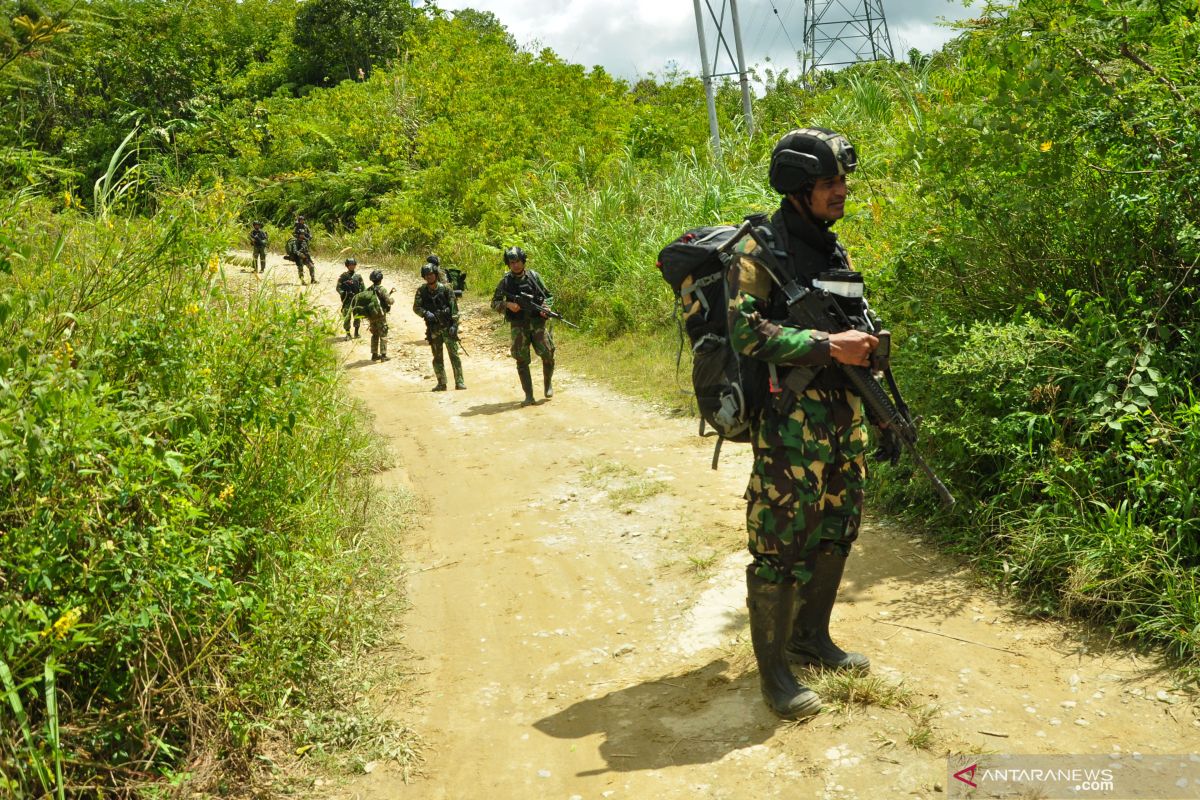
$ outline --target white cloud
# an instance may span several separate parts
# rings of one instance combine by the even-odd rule
[[[588,66],[599,65],[615,75],[631,79],[653,72],[660,75],[671,64],[696,75],[701,71],[693,4],[687,0],[444,0],[438,5],[450,11],[467,7],[494,13],[522,46],[548,46],[566,60]],[[775,67],[799,71],[795,51],[803,41],[804,0],[738,0],[746,60],[753,65],[769,57]],[[962,19],[975,11],[951,0],[883,0],[894,54],[900,60],[912,46],[926,53],[941,46],[956,33],[953,29],[935,24],[941,19]],[[714,49],[715,27],[710,21],[706,27],[710,54]],[[722,52],[717,71],[732,71],[733,65]],[[727,21],[725,27],[732,53],[732,26]],[[712,0],[712,6],[719,11],[722,0]],[[855,0],[843,0],[853,7]],[[702,0],[702,12],[708,13]]]

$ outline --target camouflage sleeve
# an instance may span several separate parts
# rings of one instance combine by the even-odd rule
[[[738,287],[729,304],[731,345],[739,352],[762,361],[783,365],[825,366],[831,363],[828,334],[820,331],[792,328],[779,325],[764,316],[772,284],[769,276],[756,259],[746,255],[737,255],[730,272],[730,285]]]
[[[448,289],[448,293],[452,323],[457,324],[459,321],[459,310],[455,293],[452,289]]]
[[[423,316],[424,310],[421,301],[421,290],[419,286],[415,293],[413,308],[413,313],[418,316]]]

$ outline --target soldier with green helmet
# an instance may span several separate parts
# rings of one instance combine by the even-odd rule
[[[391,293],[382,289],[383,272],[377,269],[370,273],[371,286],[354,296],[353,307],[356,316],[366,317],[371,335],[371,361],[387,361],[387,340],[388,328],[386,317],[392,306]]]
[[[549,308],[553,301],[553,297],[536,271],[526,268],[527,255],[521,247],[509,247],[503,254],[504,261],[509,270],[500,281],[493,295],[491,306],[493,310],[503,313],[510,324],[511,345],[510,353],[516,361],[519,378],[524,394],[523,406],[535,404],[530,366],[530,347],[542,360],[544,395],[547,399],[553,397],[552,378],[555,366],[555,347],[548,324],[548,315],[535,307]]]
[[[255,273],[265,272],[266,262],[266,251],[268,243],[268,234],[263,228],[263,223],[255,220],[252,224],[252,230],[250,234],[250,240],[252,247],[253,269]]]
[[[348,257],[344,263],[347,270],[337,279],[336,290],[341,300],[341,308],[343,327],[348,341],[351,337],[351,325],[353,325],[353,338],[359,338],[360,332],[361,318],[354,313],[353,303],[356,296],[365,289],[364,283],[361,275],[356,273],[357,261],[354,257]]]
[[[295,257],[300,283],[304,284],[304,269],[306,265],[309,272],[310,284],[315,283],[315,265],[311,256],[310,247],[312,236],[311,230],[303,215],[297,215],[293,227],[293,237]]]
[[[447,387],[443,348],[448,350],[457,390],[466,389],[459,352],[458,328],[459,322],[459,313],[454,291],[448,284],[439,281],[437,265],[427,261],[421,268],[420,273],[424,283],[416,291],[412,312],[424,319],[426,326],[426,339],[430,344],[433,356],[432,362],[437,382],[432,391],[446,391]]]
[[[851,546],[858,536],[866,475],[867,425],[862,398],[853,391],[838,364],[867,365],[879,339],[858,329],[837,333],[788,327],[787,299],[769,270],[783,270],[783,280],[809,289],[828,270],[851,270],[850,258],[830,227],[846,213],[847,177],[857,166],[856,152],[845,136],[820,127],[790,131],[775,145],[770,164],[769,183],[784,197],[766,227],[771,253],[763,252],[751,237],[739,242],[731,272],[737,288],[730,302],[732,345],[741,353],[765,362],[775,374],[769,402],[752,426],[753,466],[746,494],[749,549],[753,560],[746,570],[752,641],[764,699],[771,710],[784,718],[801,718],[820,711],[820,697],[796,681],[788,662],[838,669],[868,669],[867,657],[841,650],[829,636],[829,619]]]

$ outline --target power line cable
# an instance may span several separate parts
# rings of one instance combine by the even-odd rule
[[[775,5],[774,0],[768,0],[775,16],[791,48],[793,53],[799,52],[791,38],[786,27],[779,15],[779,11]]]

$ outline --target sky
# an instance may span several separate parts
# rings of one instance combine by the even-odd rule
[[[693,0],[441,0],[437,5],[450,11],[466,7],[494,13],[522,46],[548,46],[564,59],[588,67],[599,65],[612,74],[632,80],[652,74],[661,75],[672,67],[698,76],[701,70]],[[787,68],[794,75],[800,71],[795,54],[803,40],[805,0],[737,0],[747,65],[762,64],[768,59],[776,70]],[[929,54],[957,33],[938,22],[965,18],[973,13],[961,0],[881,0],[894,55],[903,60],[911,47]],[[835,0],[861,14],[865,5],[876,6],[879,0]],[[714,73],[731,72],[737,68],[722,50]],[[706,20],[706,38],[710,54],[714,52],[715,23]],[[709,0],[714,13],[719,13],[728,0]],[[732,37],[732,27],[727,11],[724,28],[727,36]],[[702,14],[709,14],[705,0],[700,0]],[[832,14],[841,10],[835,6],[824,19],[833,20]],[[829,0],[816,0],[818,9]],[[729,52],[735,52],[730,37]]]

